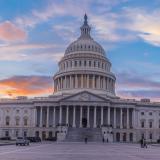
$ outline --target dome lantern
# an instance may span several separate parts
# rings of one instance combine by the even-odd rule
[[[87,15],[85,13],[84,18],[84,24],[81,26],[80,30],[81,28],[81,34],[80,38],[91,38],[90,33],[91,28],[88,24],[87,18],[88,19]]]

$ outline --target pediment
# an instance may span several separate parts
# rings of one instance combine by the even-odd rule
[[[108,100],[98,95],[96,95],[87,91],[83,91],[83,92],[78,93],[64,98],[60,100],[63,101],[70,101],[74,102],[72,101],[76,102],[78,101],[82,101],[85,102],[83,101],[90,102],[104,102],[108,101]]]

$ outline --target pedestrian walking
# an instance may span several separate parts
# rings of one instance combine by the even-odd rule
[[[104,136],[102,139],[103,144],[105,141]]]
[[[142,149],[143,147],[143,138],[140,139],[140,145]]]
[[[86,136],[84,140],[85,142],[85,144],[87,144],[88,138]]]

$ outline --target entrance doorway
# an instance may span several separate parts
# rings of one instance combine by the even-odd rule
[[[86,128],[87,126],[87,119],[86,118],[82,118],[82,124],[83,128]]]

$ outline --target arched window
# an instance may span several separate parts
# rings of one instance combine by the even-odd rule
[[[20,122],[20,118],[18,117],[16,117],[15,120],[16,122],[16,126],[19,126]]]
[[[24,126],[27,126],[28,124],[28,118],[26,117],[24,117],[23,121],[24,119]]]
[[[9,126],[10,124],[10,117],[8,115],[6,118],[6,125]]]

